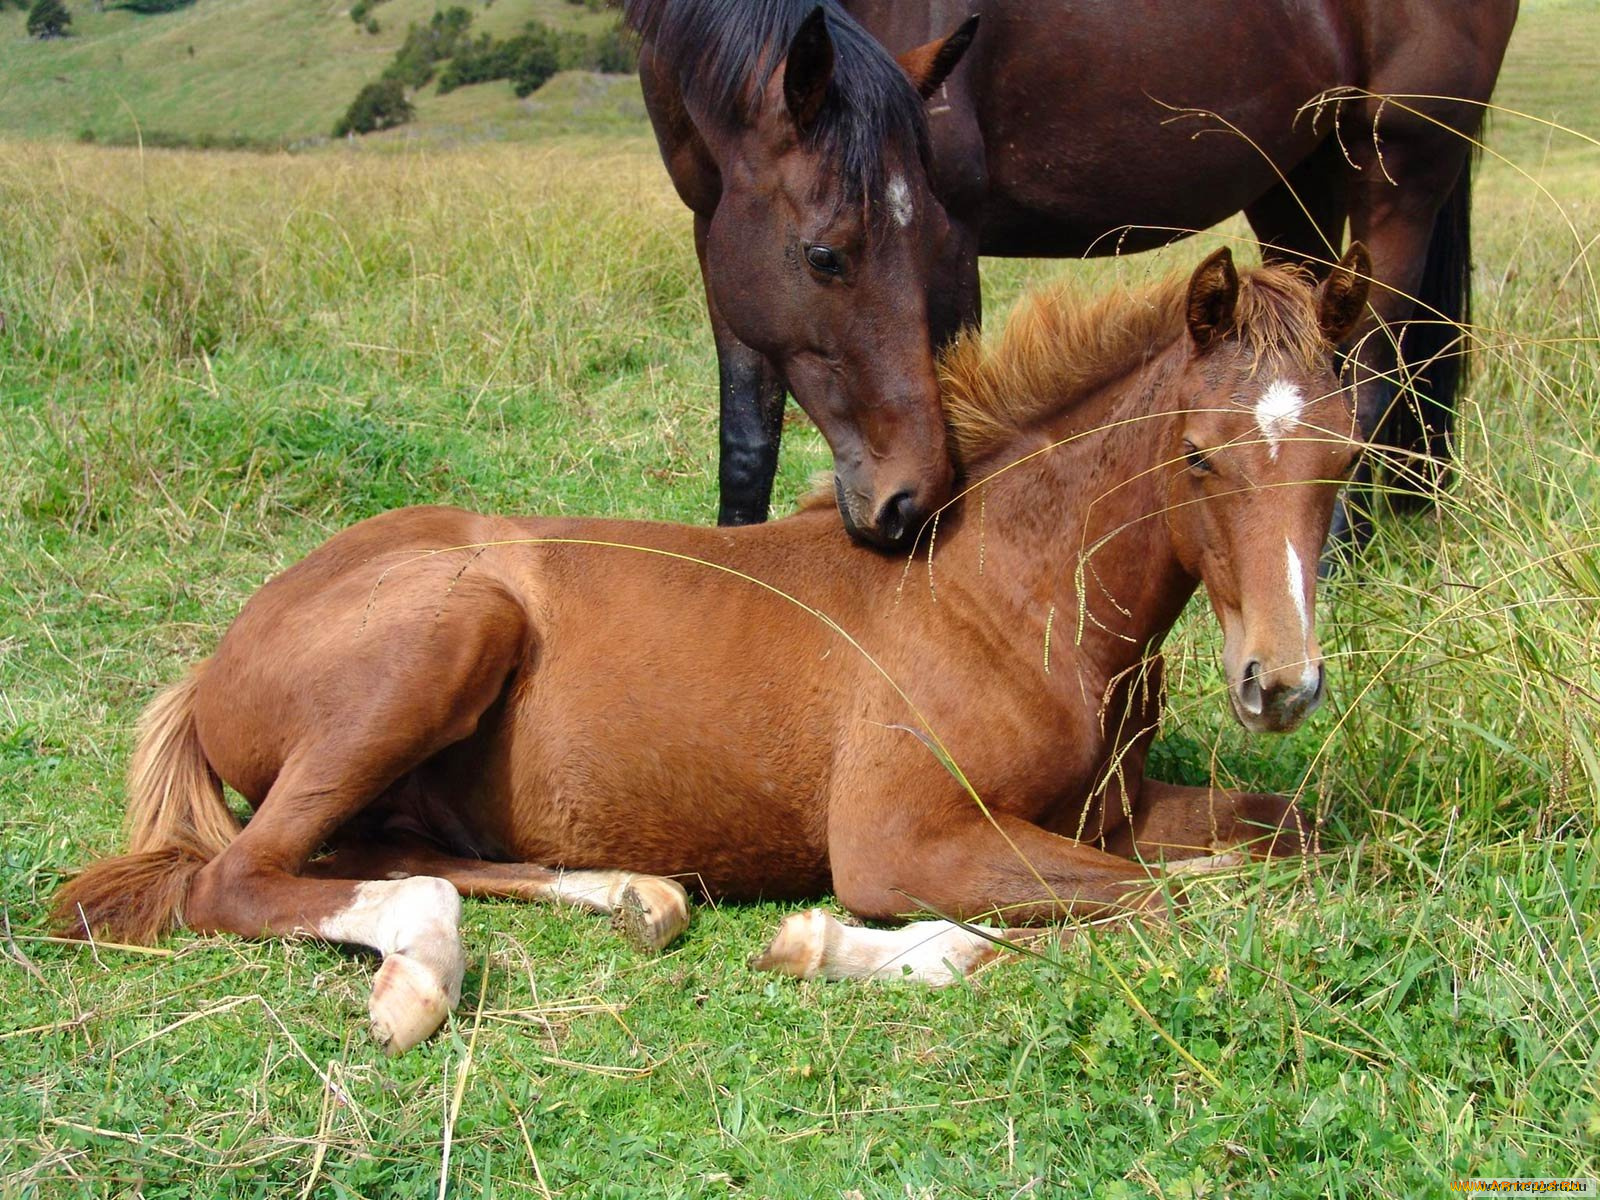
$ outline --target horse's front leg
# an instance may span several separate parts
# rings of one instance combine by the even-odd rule
[[[1092,917],[1120,913],[1164,915],[1167,901],[1157,886],[1160,873],[1077,840],[1056,835],[1022,818],[991,806],[987,813],[966,795],[951,796],[946,778],[942,802],[836,800],[829,822],[829,852],[836,894],[843,905],[858,916],[879,921],[922,910],[965,922],[989,917],[1007,925],[1034,925],[1070,916]],[[788,918],[772,944],[754,965],[809,978],[894,978],[908,975],[935,984],[956,978],[995,955],[999,936],[987,930],[977,934],[948,921],[917,924],[889,932],[848,927],[816,910]],[[901,797],[923,797],[931,793],[927,788],[903,790]]]
[[[744,525],[764,522],[768,517],[779,454],[786,391],[779,374],[768,360],[719,328],[717,333],[720,385],[719,466],[719,525]]]
[[[719,525],[746,525],[767,521],[778,460],[786,390],[781,374],[767,357],[745,345],[729,328],[712,292],[706,272],[705,248],[707,219],[697,216],[695,224],[696,244],[706,285],[707,304],[718,356],[719,378]]]
[[[1113,855],[1169,864],[1168,874],[1239,864],[1250,858],[1288,857],[1305,853],[1311,845],[1312,824],[1291,800],[1280,795],[1168,784],[1146,778],[1141,784],[1128,824],[1103,838],[1104,849]]]

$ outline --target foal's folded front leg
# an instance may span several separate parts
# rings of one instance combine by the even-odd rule
[[[892,814],[867,811],[835,814],[830,823],[830,858],[837,897],[851,912],[869,919],[891,919],[921,910],[964,922],[989,917],[1009,925],[1033,925],[1070,916],[1098,916],[1123,912],[1158,918],[1165,915],[1167,903],[1158,886],[1159,872],[1047,831],[1012,814],[982,811],[964,801],[930,811]],[[922,923],[891,934],[845,926],[815,910],[788,918],[775,940],[753,965],[805,977],[882,979],[908,976],[930,982],[949,982],[998,954],[995,938],[948,922]]]

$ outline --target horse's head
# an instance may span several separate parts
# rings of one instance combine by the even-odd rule
[[[1224,664],[1233,710],[1241,724],[1254,732],[1291,730],[1316,708],[1324,694],[1324,667],[1314,631],[1314,599],[1318,562],[1339,488],[1359,458],[1353,394],[1340,384],[1333,349],[1364,314],[1371,260],[1358,242],[1318,288],[1287,272],[1256,272],[1242,284],[1226,249],[1213,254],[1194,272],[1187,294],[1188,351],[1183,370],[1181,410],[1171,428],[1168,518],[1180,563],[1204,584],[1225,633]]]
[[[948,231],[947,218],[928,185],[922,99],[942,82],[970,38],[970,25],[918,60],[921,77],[916,79],[846,17],[819,6],[800,24],[764,86],[752,90],[745,119],[716,133],[721,192],[701,246],[710,302],[736,337],[778,364],[792,393],[822,431],[834,455],[839,506],[852,535],[875,544],[897,547],[914,537],[932,510],[949,498],[952,474],[930,340],[927,292],[934,262]]]

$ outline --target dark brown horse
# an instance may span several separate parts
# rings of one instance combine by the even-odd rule
[[[628,14],[646,36],[640,76],[665,163],[695,222],[722,374],[722,522],[764,520],[776,456],[784,382],[815,416],[815,378],[786,367],[795,354],[871,355],[888,346],[900,372],[913,367],[918,336],[940,345],[980,315],[978,256],[1080,256],[1154,248],[1244,210],[1269,258],[1330,268],[1345,227],[1371,249],[1376,286],[1360,349],[1363,430],[1418,456],[1401,478],[1424,491],[1447,451],[1459,370],[1459,324],[1468,320],[1469,155],[1517,13],[1517,0],[1274,0],[1248,5],[1149,0],[1133,5],[1035,0],[628,0]],[[814,134],[775,140],[759,132],[784,120],[773,80],[799,74],[840,119],[870,127],[874,101],[902,128],[908,89],[863,90],[858,77],[880,78],[888,61],[861,44],[863,29],[898,59],[927,99],[928,174],[905,148],[863,183],[873,211],[892,216],[883,239],[863,241],[852,215],[838,229],[822,218],[833,202],[806,211],[786,196],[840,170],[833,143]],[[845,405],[865,422],[878,404],[876,376],[846,393]],[[731,172],[721,147],[743,137]],[[1397,381],[1413,385],[1404,403],[1394,403]],[[819,248],[843,273],[815,266]]]
[[[766,520],[786,386],[818,425],[833,451],[839,506],[850,532],[871,543],[899,546],[916,533],[935,506],[948,499],[951,473],[936,385],[927,296],[938,252],[920,215],[936,209],[926,192],[927,131],[920,98],[901,67],[852,22],[783,4],[696,0],[686,4],[631,0],[627,15],[648,33],[641,59],[647,99],[675,185],[691,211],[721,372],[721,524],[745,524]]]
[[[345,530],[253,596],[211,657],[156,700],[146,715],[130,775],[130,853],[92,865],[59,893],[55,918],[64,928],[144,941],[174,923],[249,936],[304,935],[371,946],[385,955],[370,1000],[375,1032],[397,1052],[430,1033],[457,1001],[462,969],[458,894],[557,900],[618,913],[638,944],[659,948],[686,927],[689,902],[673,875],[720,897],[805,897],[832,890],[851,912],[880,920],[915,910],[1024,923],[1117,909],[1165,912],[1161,863],[1301,849],[1303,825],[1286,798],[1163,784],[1143,773],[1162,698],[1159,643],[1202,581],[1225,632],[1224,665],[1233,712],[1251,730],[1291,729],[1323,698],[1325,677],[1313,628],[1314,565],[1339,485],[1357,458],[1352,400],[1331,369],[1333,346],[1363,314],[1368,263],[1358,248],[1319,288],[1281,268],[1238,276],[1225,250],[1163,287],[1085,307],[1047,295],[1021,307],[993,352],[968,338],[946,360],[946,409],[969,493],[941,516],[924,571],[846,541],[830,502],[775,524],[728,530],[602,520],[493,518],[439,507],[399,510]],[[803,975],[948,977],[993,954],[991,942],[948,923],[896,931],[850,929],[816,911],[791,918],[758,964]],[[225,782],[256,810],[242,831],[222,801]]]

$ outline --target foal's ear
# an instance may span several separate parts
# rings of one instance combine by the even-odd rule
[[[802,21],[791,42],[784,66],[784,98],[789,112],[802,134],[810,131],[823,104],[834,70],[834,47],[828,31],[824,9],[820,4]]]
[[[935,94],[957,65],[975,38],[979,20],[979,14],[973,14],[946,38],[930,42],[899,55],[898,61],[924,100]]]
[[[1358,241],[1352,244],[1318,292],[1318,318],[1324,337],[1332,344],[1341,343],[1361,321],[1365,314],[1372,267],[1370,256],[1364,245]]]
[[[1196,346],[1203,350],[1231,327],[1239,294],[1239,281],[1230,249],[1224,246],[1206,258],[1196,269],[1189,284],[1186,313],[1187,327]]]

